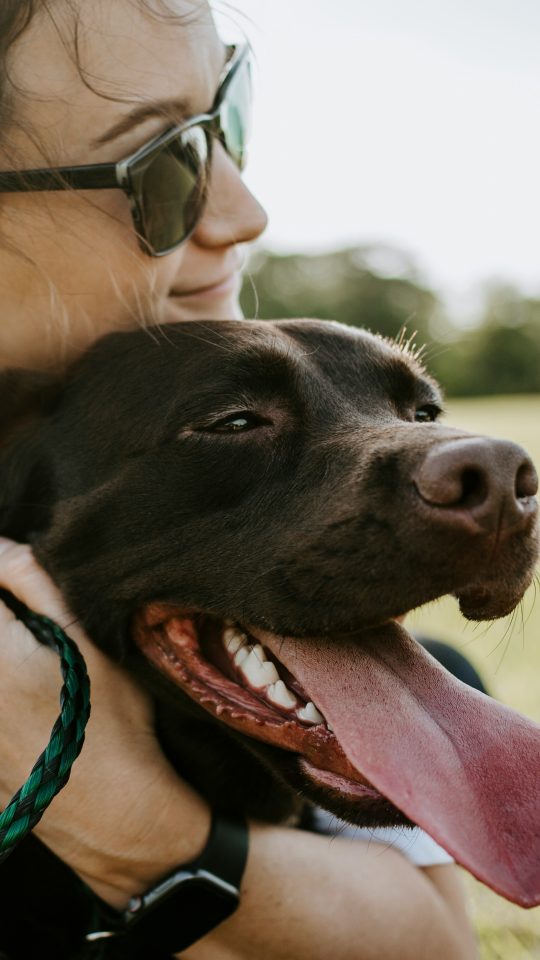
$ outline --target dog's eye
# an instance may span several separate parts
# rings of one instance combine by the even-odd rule
[[[442,411],[441,411],[439,407],[434,404],[428,404],[416,410],[415,415],[415,421],[420,423],[435,422]]]
[[[240,411],[219,420],[205,427],[205,432],[225,434],[230,434],[250,431],[268,422],[261,417],[248,411]]]

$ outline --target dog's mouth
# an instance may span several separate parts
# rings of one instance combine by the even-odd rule
[[[148,659],[208,712],[240,733],[297,754],[303,758],[302,770],[305,776],[319,786],[355,800],[383,800],[381,794],[351,765],[335,736],[332,728],[300,682],[268,647],[261,644],[245,627],[202,614],[191,614],[187,611],[172,611],[167,606],[150,605],[136,623],[136,643]]]
[[[275,635],[253,626],[244,627],[162,604],[150,604],[135,620],[135,641],[140,650],[163,673],[212,715],[240,732],[297,754],[304,775],[328,795],[338,794],[360,806],[391,805],[427,831],[463,865],[500,894],[526,907],[540,903],[540,830],[537,786],[540,769],[540,727],[455,679],[394,621],[349,637],[303,639]]]

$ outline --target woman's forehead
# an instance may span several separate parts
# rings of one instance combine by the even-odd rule
[[[21,115],[59,164],[67,164],[119,159],[161,130],[166,123],[181,120],[180,112],[191,114],[206,111],[212,104],[225,56],[224,48],[216,32],[208,4],[205,0],[114,0],[79,1],[74,5],[60,0],[47,10],[42,7],[12,52],[11,73],[19,98]],[[159,104],[143,122],[112,140],[106,138],[107,132],[118,125],[141,104]]]

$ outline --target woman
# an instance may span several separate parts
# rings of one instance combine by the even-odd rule
[[[198,180],[170,237],[156,212],[161,182],[153,184],[154,207],[146,207],[145,186],[129,199],[122,188],[82,189],[75,175],[74,189],[53,189],[67,184],[26,174],[22,178],[4,177],[0,205],[0,278],[3,308],[0,342],[1,367],[53,368],[72,358],[103,333],[140,324],[204,318],[239,318],[241,245],[258,237],[267,223],[264,212],[242,183],[233,144],[214,138],[208,185],[200,182],[207,142],[199,127],[182,141],[184,157],[191,156]],[[131,156],[182,120],[207,111],[228,68],[229,55],[216,34],[207,2],[196,0],[172,2],[47,0],[3,0],[0,22],[1,47],[0,170],[17,171],[113,163]],[[251,824],[249,855],[238,912],[181,955],[192,960],[372,958],[465,958],[474,956],[474,946],[454,865],[417,868],[397,851],[343,839],[334,841],[302,831]],[[117,910],[173,869],[195,857],[205,844],[211,816],[205,802],[170,769],[154,737],[151,706],[143,692],[94,648],[75,625],[69,631],[86,657],[92,681],[92,713],[86,744],[69,782],[36,829],[36,835],[100,897]],[[57,658],[42,647],[2,607],[0,657],[0,801],[3,806],[26,777],[56,714],[59,679]],[[66,625],[71,620],[57,591],[33,560],[27,546],[1,542],[0,584],[31,606]],[[10,859],[0,869],[0,889],[9,872]]]

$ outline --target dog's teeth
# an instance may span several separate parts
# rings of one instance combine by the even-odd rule
[[[266,695],[269,700],[276,705],[289,709],[297,705],[297,700],[293,693],[290,691],[282,680],[278,680],[278,681],[269,686],[266,692]]]
[[[241,646],[238,650],[234,656],[234,663],[237,667],[241,668],[243,663],[248,659],[250,654],[251,648],[248,646]]]
[[[253,648],[253,652],[257,657],[261,663],[267,662],[267,658],[264,649],[261,645],[255,645]]]
[[[249,654],[243,661],[240,666],[240,669],[243,676],[253,687],[258,688],[264,685],[264,677],[261,676],[262,672],[261,669],[262,665],[259,659],[251,646]]]
[[[223,643],[227,651],[233,656],[239,649],[247,643],[247,636],[242,632],[236,628],[232,627],[229,627],[223,631]]]
[[[334,729],[331,725],[330,723],[326,722],[327,727],[330,732],[334,733]]]
[[[324,723],[325,719],[312,702],[308,702],[305,707],[302,708],[297,711],[297,715],[299,719],[312,724]]]
[[[266,681],[266,685],[270,685],[274,684],[279,681],[279,674],[274,664],[269,661],[265,661],[262,665],[265,675]]]
[[[261,689],[275,683],[280,678],[274,665],[267,661],[261,662],[259,655],[256,653],[255,648],[251,648],[249,655],[240,666],[241,673],[251,686],[257,689]]]

